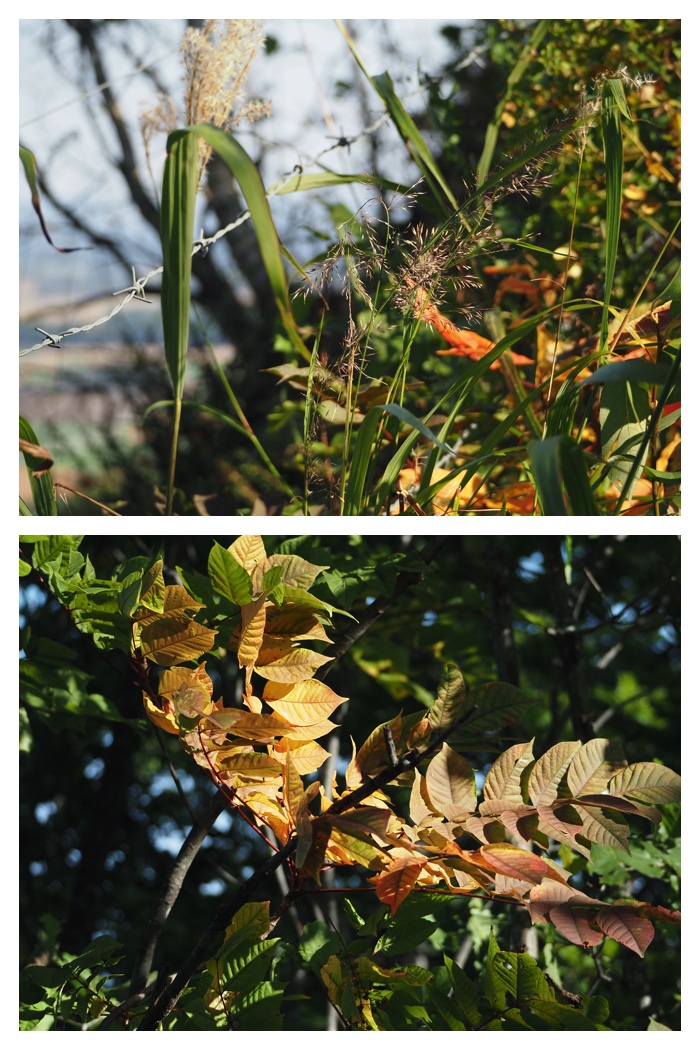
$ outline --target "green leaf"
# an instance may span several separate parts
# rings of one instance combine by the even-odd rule
[[[495,960],[500,951],[498,944],[492,932],[489,933],[489,943],[484,978],[484,991],[492,1007],[499,1012],[506,1009],[506,989],[501,972],[495,965]]]
[[[555,1001],[545,1001],[533,1000],[528,1003],[528,1008],[538,1017],[544,1021],[553,1029],[588,1031],[596,1031],[601,1030],[599,1025],[588,1018],[582,1009],[562,1004]]]
[[[328,926],[327,921],[315,920],[306,924],[299,942],[298,951],[306,965],[317,971],[326,963],[332,954],[337,954],[341,947],[337,933]]]
[[[467,696],[467,691],[461,670],[454,663],[448,663],[444,667],[440,683],[438,687],[436,700],[428,712],[428,719],[433,730],[440,731],[450,726],[464,709]]]
[[[69,253],[81,250],[92,250],[92,246],[86,246],[82,248],[61,248],[55,245],[50,235],[41,210],[40,196],[38,184],[38,171],[35,156],[29,149],[19,146],[19,155],[23,166],[25,177],[30,188],[32,205],[38,217],[42,231],[49,244],[60,253]]]
[[[429,989],[430,1000],[437,1009],[451,1031],[466,1031],[467,1027],[463,1020],[459,1015],[460,1011],[453,999],[444,994],[439,988],[433,985]]]
[[[450,735],[450,744],[454,747],[473,740],[481,734],[486,734],[499,730],[504,726],[519,721],[536,701],[527,696],[514,686],[506,683],[498,682],[478,686],[471,691],[468,702],[477,706],[469,718],[455,733]]]
[[[431,936],[439,924],[440,919],[451,900],[449,896],[437,894],[420,894],[407,896],[391,921],[389,929],[379,937],[375,950],[389,956],[404,954],[414,950]]]
[[[253,592],[251,579],[249,575],[237,559],[226,549],[219,544],[215,542],[208,559],[208,573],[214,587],[218,592],[238,606],[246,605],[252,600]]]
[[[479,994],[476,985],[469,979],[461,968],[447,956],[443,957],[445,967],[449,976],[454,992],[454,998],[462,1012],[472,1026],[480,1025],[482,1018],[479,1009]]]
[[[625,459],[614,455],[628,442],[627,449],[641,443],[647,429],[651,408],[649,393],[636,384],[614,382],[603,386],[600,397],[600,413],[601,445],[604,458],[613,460],[609,476],[611,481],[615,482],[619,488],[633,491],[642,471],[643,463]]]

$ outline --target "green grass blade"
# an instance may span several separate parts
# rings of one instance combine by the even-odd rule
[[[432,191],[439,205],[445,210],[445,199],[453,210],[457,210],[458,204],[414,121],[407,112],[396,94],[390,74],[386,72],[371,78],[372,85],[384,104],[411,157],[421,171]],[[437,184],[444,195],[444,200],[435,190]]]
[[[668,366],[649,362],[639,359],[618,361],[605,365],[599,369],[591,376],[579,382],[578,386],[594,385],[600,383],[614,383],[624,382],[654,385],[660,385],[666,382],[670,370]]]
[[[602,128],[604,147],[606,179],[605,273],[604,286],[604,303],[599,345],[601,349],[607,349],[608,329],[608,318],[618,250],[622,204],[623,176],[623,148],[620,115],[628,109],[621,81],[615,79],[604,82],[601,101],[602,109]]]
[[[652,414],[631,468],[622,486],[622,490],[616,508],[616,514],[620,511],[631,487],[633,479],[641,473],[644,458],[651,438],[660,420],[664,408],[669,400],[680,371],[680,351],[679,349],[672,363],[668,377],[660,394]]]
[[[550,307],[510,332],[482,359],[467,366],[463,376],[458,379],[437,402],[429,414],[423,421],[425,423],[448,402],[455,398],[456,402],[439,434],[441,440],[446,439],[458,414],[478,379],[484,374],[494,360],[521,338],[537,328],[544,318],[559,307]],[[418,439],[418,432],[413,432],[404,440],[385,469],[378,489],[376,505],[381,508],[395,486],[399,472]],[[487,436],[480,449],[480,457],[490,455],[530,404],[540,397],[548,385],[548,379],[534,390]],[[420,489],[420,503],[428,488],[438,454],[433,449],[424,468]],[[573,301],[567,304],[567,310],[575,311],[594,309],[596,304],[585,301]],[[596,352],[577,364],[582,369],[598,357]],[[477,465],[471,464],[465,477],[465,484],[477,470]],[[571,364],[563,366],[555,373],[555,377],[571,369]]]
[[[411,192],[411,187],[368,173],[344,174],[326,170],[321,172],[314,172],[306,174],[299,174],[287,179],[282,183],[273,185],[270,189],[270,195],[280,196],[291,193],[322,189],[331,186],[359,184],[373,186],[400,194],[405,195]]]
[[[188,351],[191,291],[191,267],[195,206],[198,183],[198,138],[189,128],[171,132],[167,141],[167,157],[164,169],[161,208],[161,237],[163,256],[163,269],[161,301],[166,363],[176,401],[182,399]]]
[[[528,450],[531,468],[541,508],[544,515],[596,515],[600,513],[591,490],[584,454],[578,443],[568,436],[559,435],[531,443]],[[565,501],[565,491],[569,502]]]
[[[55,491],[49,471],[35,478],[33,471],[42,469],[42,460],[25,452],[23,454],[31,488],[36,515],[56,516],[58,512],[56,502]],[[19,420],[19,437],[24,440],[36,445],[40,444],[32,426],[20,415]],[[28,508],[24,511],[21,500],[20,509],[20,514],[31,513]]]
[[[256,165],[239,143],[227,132],[209,125],[193,125],[190,130],[202,136],[216,151],[237,181],[251,215],[263,261],[284,328],[292,342],[305,359],[309,359],[309,352],[298,333],[288,293],[287,280],[279,237],[272,217],[266,192]]]
[[[501,118],[507,103],[511,98],[514,88],[521,79],[529,63],[535,56],[538,49],[548,30],[549,20],[541,20],[535,28],[530,38],[525,45],[507,80],[505,90],[496,108],[486,131],[483,150],[477,165],[477,186],[481,186],[487,176],[491,166],[499,132],[502,126]]]
[[[164,168],[161,207],[161,238],[163,257],[163,273],[161,289],[161,307],[166,365],[172,385],[174,397],[174,413],[170,459],[166,492],[166,515],[172,514],[176,462],[182,400],[189,344],[189,331],[191,292],[191,266],[193,231],[198,178],[198,139],[188,128],[172,132],[168,137],[166,162]]]
[[[453,211],[458,209],[458,204],[414,121],[407,112],[396,94],[392,80],[387,72],[371,77],[361,58],[353,41],[341,21],[336,19],[336,24],[343,35],[357,63],[381,100],[413,160],[416,164],[424,177],[442,211],[448,213],[445,201]]]
[[[341,512],[344,515],[359,515],[364,509],[364,492],[373,457],[373,450],[377,433],[378,424],[385,413],[391,414],[416,430],[416,437],[420,434],[448,454],[453,454],[453,450],[442,441],[420,420],[402,406],[397,404],[387,404],[371,408],[360,426],[353,454],[345,499]]]

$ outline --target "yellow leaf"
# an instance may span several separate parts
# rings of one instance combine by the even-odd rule
[[[309,741],[318,739],[325,736],[338,726],[337,724],[325,719],[319,722],[306,726],[293,725],[286,720],[284,720],[277,713],[277,716],[280,722],[284,721],[285,727],[283,735],[286,740],[293,741]]]
[[[667,803],[679,801],[681,796],[680,790],[681,780],[680,776],[670,769],[660,764],[649,762],[639,762],[631,765],[618,774],[610,781],[609,790],[612,795],[628,796],[649,803]]]
[[[158,690],[159,696],[171,698],[182,686],[189,687],[194,687],[205,690],[211,698],[213,694],[213,685],[209,676],[206,672],[206,661],[194,669],[178,666],[165,669],[161,675]]]
[[[317,576],[330,566],[316,566],[295,555],[286,555],[274,554],[269,557],[267,567],[279,566],[283,568],[282,584],[306,590],[312,585]]]
[[[229,772],[233,772],[247,777],[264,778],[271,777],[276,778],[282,775],[282,765],[278,760],[268,755],[253,751],[241,753],[234,749],[234,754],[225,754],[219,751],[218,764],[219,768]]]
[[[166,667],[198,658],[211,649],[214,644],[216,632],[186,617],[160,617],[153,622],[148,623],[140,633],[140,645],[143,656],[161,666]]]
[[[171,734],[178,735],[180,731],[173,713],[167,713],[163,711],[154,704],[145,690],[142,694],[145,709],[149,718],[153,723],[166,732]]]
[[[476,810],[476,791],[474,774],[471,765],[444,742],[441,751],[430,761],[426,774],[426,785],[431,801],[438,811],[449,819],[463,820]]]
[[[294,726],[313,726],[329,716],[346,698],[338,696],[335,692],[323,683],[315,680],[308,680],[291,685],[277,681],[267,681],[262,698],[275,712]],[[258,666],[257,672],[263,674]]]
[[[266,553],[262,537],[253,535],[243,535],[236,540],[228,547],[229,551],[249,574],[253,581],[254,592],[260,591]]]
[[[190,611],[196,611],[205,607],[189,595],[187,591],[180,585],[169,585],[164,588],[162,613],[141,607],[137,611],[135,618],[140,624],[145,625],[156,621],[164,616],[172,616]]]
[[[625,768],[627,764],[620,741],[613,741],[601,738],[596,738],[587,742],[574,754],[567,772],[567,782],[572,795],[593,794],[607,790],[609,782],[616,773]]]
[[[312,678],[317,669],[333,659],[305,648],[297,648],[290,651],[281,649],[277,651],[262,647],[259,656],[259,661],[256,665],[255,670],[260,676],[274,682],[283,683],[290,683],[304,681]]]
[[[314,741],[291,741],[287,738],[276,742],[275,747],[276,752],[287,756],[298,776],[314,772],[330,757],[330,753]]]
[[[268,638],[273,639],[283,638],[292,640],[313,639],[328,642],[330,641],[323,625],[319,623],[315,616],[306,609],[290,606],[285,603],[285,610],[279,610],[271,606],[268,610],[266,632]]]
[[[521,779],[524,771],[530,763],[534,761],[532,746],[535,738],[528,743],[522,743],[514,745],[501,754],[494,762],[485,779],[483,790],[483,796],[485,800],[505,800],[517,803],[523,803],[521,787]]]
[[[304,787],[296,765],[291,757],[291,753],[288,750],[285,756],[285,763],[283,769],[283,796],[284,804],[292,820],[295,818],[299,807],[304,797]]]
[[[261,597],[241,607],[241,622],[240,639],[238,645],[238,659],[239,667],[253,666],[257,661],[265,632],[266,620],[266,606],[264,597]]]
[[[570,742],[560,742],[550,749],[536,761],[531,771],[528,785],[531,803],[536,806],[550,804],[557,796],[559,785],[575,754],[581,747],[580,741]]]

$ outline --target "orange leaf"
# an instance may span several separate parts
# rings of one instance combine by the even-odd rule
[[[596,917],[596,921],[601,930],[606,934],[642,957],[654,936],[654,928],[650,921],[633,908],[624,906],[620,907],[602,907]]]
[[[550,914],[550,920],[565,937],[573,943],[585,947],[591,947],[599,943],[603,938],[603,933],[594,929],[591,924],[594,919],[593,913],[579,910],[573,910],[565,905],[552,908]]]
[[[379,900],[389,905],[393,916],[403,901],[413,888],[420,874],[425,862],[422,863],[414,857],[401,857],[391,863],[388,867],[376,881],[376,889]]]
[[[548,867],[544,860],[532,853],[507,843],[496,843],[479,848],[474,858],[482,861],[484,867],[509,877],[524,880],[533,883],[541,883],[548,873]]]

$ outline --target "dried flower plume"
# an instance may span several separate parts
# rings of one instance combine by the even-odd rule
[[[270,114],[270,102],[245,100],[244,84],[253,59],[264,41],[263,22],[252,19],[206,20],[202,28],[188,28],[184,33],[181,48],[185,71],[184,124],[208,123],[221,128],[235,127],[244,119],[254,121]],[[141,129],[147,153],[153,134],[172,131],[179,123],[178,108],[170,97],[161,95],[154,107],[144,112],[141,118]],[[212,148],[202,141],[200,145],[200,176],[204,172]]]

